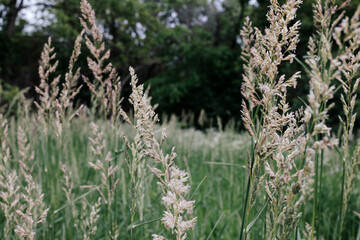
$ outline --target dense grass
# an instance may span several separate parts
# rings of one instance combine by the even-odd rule
[[[188,239],[235,239],[239,236],[242,210],[244,206],[244,201],[246,185],[246,161],[250,143],[248,135],[229,129],[222,131],[215,129],[210,129],[206,131],[200,131],[192,129],[181,129],[179,122],[174,119],[159,127],[158,133],[160,138],[161,128],[166,127],[168,131],[168,139],[163,148],[166,153],[175,145],[178,156],[176,163],[183,169],[188,170],[191,187],[190,195],[196,200],[194,214],[198,219],[195,229],[188,235]],[[69,127],[69,131],[64,133],[62,147],[54,134],[48,134],[48,142],[44,141],[45,136],[34,118],[26,119],[10,120],[9,141],[13,157],[12,166],[18,169],[17,143],[16,139],[17,125],[22,126],[30,140],[31,148],[35,153],[34,180],[43,183],[42,189],[45,194],[45,205],[51,207],[47,222],[38,226],[37,233],[39,239],[82,239],[82,230],[78,227],[73,227],[74,223],[80,224],[82,218],[76,219],[72,216],[79,216],[83,198],[89,206],[94,204],[100,195],[97,191],[92,191],[79,187],[83,185],[95,184],[100,181],[99,176],[88,166],[88,162],[95,162],[94,157],[91,153],[89,139],[92,135],[89,129],[91,118],[80,117],[74,120]],[[336,234],[339,217],[339,207],[341,203],[341,163],[335,151],[325,152],[323,176],[323,182],[320,199],[322,208],[321,213],[320,235],[325,239],[337,239]],[[107,140],[107,148],[116,156],[114,160],[119,167],[116,176],[121,181],[116,189],[115,202],[113,210],[119,224],[120,232],[119,239],[130,239],[129,185],[130,181],[126,163],[123,142],[120,138],[116,139],[109,123],[99,120],[98,124],[104,132]],[[161,192],[157,185],[156,180],[150,172],[146,170],[144,200],[144,216],[142,222],[136,214],[134,233],[134,239],[149,239],[153,233],[159,233],[166,236],[170,232],[164,230],[159,219],[162,217]],[[359,231],[359,219],[352,211],[360,208],[360,192],[356,184],[349,203],[348,214],[344,226],[344,239],[358,239]],[[67,164],[71,172],[74,185],[74,210],[67,200],[62,189],[64,177],[59,167],[59,161]],[[267,210],[266,206],[250,230],[249,239],[264,239],[265,216]],[[101,206],[98,230],[94,239],[107,238],[107,232],[110,228],[109,223],[106,218],[106,204]],[[304,221],[311,221],[311,200],[304,205],[305,215],[301,219],[298,231],[299,237],[304,227]],[[264,201],[259,202],[249,216],[250,221],[256,217],[261,209]],[[128,137],[133,135],[132,128],[122,123],[119,127]],[[154,165],[151,160],[147,158],[147,164]],[[5,220],[2,216],[1,220],[2,228]]]
[[[38,111],[30,111],[31,102],[20,95],[16,113],[0,115],[0,205],[3,213],[0,217],[2,239],[151,239],[157,240],[172,239],[282,239],[360,239],[358,170],[360,161],[360,145],[353,137],[356,118],[355,105],[360,79],[354,80],[360,68],[359,37],[352,43],[350,30],[358,34],[360,7],[350,22],[354,27],[349,30],[346,17],[341,27],[329,29],[332,13],[337,7],[334,2],[326,2],[324,8],[320,0],[314,5],[315,20],[320,32],[324,31],[327,37],[309,41],[309,57],[305,62],[311,69],[310,94],[304,108],[292,113],[287,102],[287,88],[296,87],[296,79],[301,77],[299,71],[285,81],[285,76],[277,76],[280,63],[293,60],[300,22],[292,23],[301,0],[287,1],[281,8],[277,1],[272,1],[268,16],[271,25],[263,34],[252,27],[248,18],[241,33],[244,42],[243,59],[246,63],[242,93],[246,100],[241,105],[242,121],[248,134],[237,132],[230,126],[223,128],[219,120],[219,128],[201,131],[183,127],[174,117],[168,122],[164,117],[161,127],[148,93],[139,83],[134,69],[130,67],[132,93],[128,99],[133,108],[128,115],[122,110],[121,83],[114,67],[106,63],[110,55],[102,42],[103,36],[97,24],[94,11],[86,0],[81,0],[82,16],[80,20],[84,29],[77,38],[63,85],[60,85],[60,77],[52,76],[58,64],[49,38],[42,53],[39,69],[41,83],[36,89],[40,100],[35,102]],[[91,53],[88,63],[96,81],[83,76],[84,81],[93,94],[89,108],[82,105],[76,109],[74,100],[79,91],[80,70],[75,65],[80,52],[83,37]],[[329,108],[338,102],[332,100],[334,92],[342,89],[341,102],[344,112],[339,114],[342,131],[335,137],[326,125]],[[334,58],[328,47],[332,44],[331,36],[343,51]],[[339,36],[330,34],[331,29],[346,33],[344,44],[340,43]],[[323,22],[323,9],[327,15]],[[335,78],[340,83],[332,85]]]

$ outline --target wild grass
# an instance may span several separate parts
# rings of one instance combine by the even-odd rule
[[[39,95],[35,111],[30,110],[31,100],[19,96],[18,113],[12,116],[0,115],[0,239],[7,239],[190,239],[360,239],[360,189],[357,185],[359,180],[360,146],[354,138],[356,117],[355,106],[359,83],[359,9],[351,19],[340,13],[333,19],[337,11],[344,9],[347,3],[337,7],[334,1],[315,1],[314,16],[317,31],[309,41],[309,52],[304,62],[295,57],[300,21],[296,21],[296,10],[302,5],[300,0],[288,0],[282,5],[272,0],[268,15],[269,27],[263,32],[253,26],[248,17],[242,31],[244,69],[242,94],[246,98],[241,107],[243,121],[248,134],[236,132],[232,127],[221,127],[204,131],[180,128],[180,121],[173,117],[160,123],[155,108],[151,104],[150,91],[139,84],[134,70],[130,68],[132,94],[128,97],[133,110],[126,114],[121,108],[120,82],[115,69],[109,61],[110,51],[106,50],[100,29],[97,25],[94,11],[86,0],[81,0],[81,22],[84,29],[76,39],[68,70],[64,76],[56,75],[56,50],[51,45],[51,38],[45,45],[40,60],[39,74],[41,81],[36,90]],[[310,78],[310,91],[304,107],[293,111],[287,102],[287,89],[296,87],[296,81],[302,76],[298,71],[289,77],[278,75],[282,63],[299,61]],[[87,60],[93,76],[81,76],[93,95],[90,107],[75,105],[74,100],[82,88],[80,69],[75,67],[81,51],[83,39],[91,55]],[[344,112],[339,113],[341,130],[336,139],[327,124],[328,113],[332,106],[341,103]],[[340,102],[335,99],[335,92],[341,92]]]
[[[233,239],[239,236],[239,228],[246,187],[246,165],[247,151],[250,146],[250,138],[245,134],[240,134],[233,130],[221,132],[216,129],[211,129],[205,132],[192,129],[180,129],[181,123],[173,118],[173,120],[155,128],[160,138],[162,128],[166,127],[168,137],[163,146],[164,151],[171,151],[172,147],[176,145],[177,162],[180,167],[188,171],[191,188],[189,196],[196,200],[193,215],[197,217],[197,222],[193,231],[188,232],[188,239]],[[58,170],[58,177],[54,176],[59,182],[59,203],[54,210],[55,217],[54,232],[50,238],[57,239],[83,239],[84,229],[88,229],[89,219],[92,208],[98,200],[100,193],[94,190],[79,188],[83,185],[93,183],[99,176],[89,168],[88,162],[92,162],[96,160],[91,151],[91,145],[88,138],[93,136],[86,124],[86,119],[76,118],[72,123],[70,136],[65,142],[71,151],[66,158],[73,186],[71,191],[73,200],[68,200],[66,194],[62,189],[65,185],[66,179],[61,169]],[[130,177],[124,154],[120,154],[116,159],[120,182],[117,188],[115,205],[117,210],[116,216],[120,231],[119,239],[129,239],[132,226],[134,239],[151,239],[152,234],[169,234],[161,225],[161,220],[164,207],[160,201],[162,194],[161,189],[156,185],[157,180],[151,175],[145,176],[144,209],[142,222],[137,212],[133,226],[131,222],[129,194],[130,186]],[[336,155],[335,150],[326,150],[324,158],[323,190],[320,199],[327,199],[323,203],[323,220],[321,235],[326,239],[338,239],[335,235],[339,213],[341,186],[342,165]],[[356,186],[350,196],[348,207],[348,214],[344,226],[344,239],[356,239],[359,227],[359,219],[352,211],[358,212],[360,191]],[[111,228],[105,216],[106,205],[102,205],[98,214],[97,230],[91,239],[108,239],[107,233]],[[266,236],[264,231],[265,209],[260,215],[257,223],[249,227],[248,239],[262,239]],[[311,201],[305,204],[304,210],[306,218],[300,220],[298,232],[302,235],[305,225],[305,220],[311,224],[312,206]],[[97,125],[104,130],[104,136],[109,140],[112,133],[107,123],[102,120],[97,120]],[[34,179],[38,181],[43,173],[38,162],[34,168]],[[36,152],[41,153],[42,147],[35,134],[32,149]],[[123,147],[123,142],[116,145],[108,141],[110,151],[115,152]],[[122,130],[132,139],[134,132],[129,125],[123,125]],[[57,146],[55,140],[51,144],[51,154],[55,160],[57,156]],[[256,207],[256,212],[249,214],[250,221],[261,211],[262,205]],[[16,136],[11,136],[11,148],[17,149]],[[40,223],[37,230],[38,239],[42,239],[43,229]],[[50,235],[50,223],[46,223],[45,228]],[[27,133],[28,137],[34,131],[30,129]],[[1,223],[5,223],[4,216]],[[9,132],[15,133],[15,129]],[[6,239],[3,234],[1,238]],[[355,181],[359,181],[357,176]]]

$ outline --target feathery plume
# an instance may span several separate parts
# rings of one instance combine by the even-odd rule
[[[15,226],[16,220],[16,215],[15,211],[19,208],[20,203],[20,190],[19,179],[16,171],[11,169],[10,162],[11,158],[10,154],[10,150],[7,142],[8,134],[8,123],[6,119],[0,114],[0,206],[4,214],[5,219],[6,219],[4,231],[4,235],[5,239],[10,239]]]
[[[20,218],[17,222],[17,226],[16,227],[15,232],[21,239],[25,239],[34,240],[36,233],[36,228],[38,224],[46,221],[46,218],[50,208],[43,210],[43,202],[44,194],[38,193],[35,182],[30,174],[25,174],[25,181],[27,182],[27,186],[25,188],[25,192],[21,196],[25,202],[26,206],[24,210],[16,210],[16,212]]]
[[[93,101],[96,107],[100,108],[100,110],[104,112],[104,117],[106,118],[108,113],[111,113],[111,120],[113,124],[117,119],[122,99],[120,98],[121,88],[121,83],[116,70],[111,63],[106,64],[106,62],[110,57],[110,50],[106,51],[102,33],[97,25],[95,13],[91,6],[87,0],[82,0],[80,8],[81,8],[82,17],[80,17],[80,22],[86,33],[85,40],[86,45],[92,56],[87,58],[88,66],[92,72],[96,82],[92,83],[88,77],[82,76],[83,79],[93,94]]]
[[[243,76],[242,94],[249,103],[249,109],[244,101],[242,105],[242,117],[245,127],[253,140],[253,146],[249,161],[248,170],[249,174],[248,187],[243,215],[240,238],[241,240],[246,230],[244,223],[256,201],[257,197],[263,186],[269,200],[269,210],[267,214],[267,231],[266,235],[268,239],[288,239],[299,219],[299,209],[305,198],[312,190],[306,187],[311,181],[312,175],[311,167],[312,163],[311,158],[307,157],[307,162],[303,169],[296,169],[295,160],[304,152],[306,139],[304,135],[304,128],[301,121],[302,111],[292,112],[286,100],[287,88],[295,88],[301,72],[297,72],[287,79],[284,75],[278,76],[279,68],[282,63],[287,61],[292,63],[295,56],[296,47],[299,40],[299,33],[300,21],[295,21],[296,13],[302,1],[298,0],[288,0],[282,6],[276,0],[272,0],[267,16],[270,24],[263,33],[258,29],[253,27],[248,17],[241,32],[243,43],[242,58],[245,62],[244,67],[245,72]],[[258,112],[261,117],[253,115]],[[254,108],[258,109],[255,113]]]
[[[99,215],[101,203],[102,202],[100,197],[99,197],[96,203],[92,206],[91,205],[91,210],[89,214],[86,200],[83,200],[82,205],[82,215],[81,228],[83,232],[83,240],[89,240],[93,239],[92,236],[94,236],[98,230],[98,226],[97,226],[100,215]]]
[[[154,127],[158,119],[150,102],[151,100],[144,91],[143,85],[137,85],[138,80],[133,69],[134,68],[130,68],[132,93],[130,97],[130,102],[133,106],[134,110],[134,123],[133,125],[137,132],[134,141],[131,145],[128,142],[128,147],[133,150],[138,149],[134,146],[141,144],[142,154],[145,154],[161,165],[162,170],[152,166],[148,166],[150,170],[158,179],[163,192],[162,202],[166,209],[161,220],[166,228],[171,229],[177,240],[182,240],[187,238],[186,231],[194,227],[197,217],[186,219],[186,216],[192,214],[195,201],[189,201],[185,198],[191,187],[185,183],[188,181],[188,175],[185,171],[181,170],[175,165],[174,160],[176,157],[175,148],[173,148],[171,154],[165,156],[161,149],[161,144],[166,140],[166,132],[163,130],[160,143],[156,139],[154,135]],[[154,234],[152,239],[164,239],[162,236]]]
[[[90,162],[88,163],[91,168],[94,169],[101,179],[101,183],[97,185],[81,186],[84,188],[96,189],[99,192],[107,206],[107,217],[111,226],[110,237],[115,240],[118,233],[118,228],[116,218],[113,222],[112,212],[113,212],[112,208],[114,199],[115,190],[120,180],[116,176],[119,166],[115,166],[112,160],[112,156],[110,151],[106,152],[106,142],[104,138],[104,134],[95,123],[91,123],[91,127],[94,137],[89,137],[89,141],[92,143],[91,150],[96,160],[95,162]]]

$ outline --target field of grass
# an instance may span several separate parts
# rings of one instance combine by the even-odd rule
[[[189,176],[189,181],[192,187],[190,192],[191,198],[196,200],[194,214],[198,219],[196,226],[193,231],[189,233],[189,239],[237,239],[240,231],[241,213],[243,207],[246,188],[246,161],[250,142],[247,134],[235,132],[232,128],[221,131],[217,129],[211,129],[204,132],[192,129],[183,129],[179,127],[180,123],[174,119],[158,127],[157,133],[160,137],[161,128],[166,127],[168,131],[168,140],[164,146],[165,153],[175,146],[178,156],[176,162],[183,169],[187,169]],[[50,204],[49,221],[39,226],[37,231],[38,239],[82,239],[81,220],[81,206],[85,200],[88,207],[92,206],[100,196],[98,192],[80,188],[84,185],[95,184],[100,181],[100,177],[88,166],[88,162],[95,162],[95,158],[91,153],[89,139],[92,135],[89,129],[91,119],[85,118],[75,119],[70,126],[70,131],[66,131],[60,147],[57,137],[51,133],[48,137],[48,142],[44,141],[45,136],[34,118],[26,119],[10,120],[9,136],[11,152],[15,154],[11,165],[15,168],[19,168],[17,159],[23,159],[18,153],[17,132],[18,126],[22,127],[29,140],[30,150],[35,152],[33,176],[37,184],[44,183],[45,203]],[[322,206],[321,215],[322,223],[320,227],[324,239],[337,239],[336,234],[339,213],[341,185],[341,162],[334,151],[327,151],[325,155],[323,179],[323,187],[321,192]],[[114,209],[120,231],[120,239],[129,239],[131,225],[129,207],[129,176],[125,158],[123,140],[115,138],[110,125],[102,121],[97,123],[106,135],[107,150],[112,152],[116,156],[113,161],[120,166],[115,176],[121,180],[116,190]],[[163,209],[160,202],[161,191],[156,185],[156,178],[147,170],[143,195],[144,201],[142,222],[136,215],[134,234],[134,239],[149,239],[153,233],[161,233],[166,235],[166,231],[162,229],[160,221]],[[359,239],[359,219],[351,210],[359,209],[360,188],[355,187],[349,205],[349,216],[345,224],[345,239]],[[62,189],[65,185],[65,178],[59,166],[60,162],[68,165],[73,187],[73,202],[69,203]],[[249,231],[249,239],[263,239],[264,234],[266,207],[261,214],[257,223]],[[105,215],[105,211],[102,207],[99,213],[100,217],[97,232],[93,239],[106,238],[109,227]],[[304,206],[306,215],[301,218],[300,225],[310,218],[311,208],[311,202],[307,202]],[[133,135],[131,129],[126,124],[119,127],[129,136]],[[254,219],[262,206],[258,205],[250,217]],[[153,164],[151,160],[147,160],[147,164]],[[6,221],[2,218],[2,227]]]
[[[358,75],[360,64],[359,8],[352,19],[344,18],[342,24],[336,28],[330,26],[332,13],[338,9],[334,2],[317,2],[314,6],[315,19],[320,37],[309,40],[309,55],[303,64],[311,79],[309,96],[303,108],[293,112],[287,102],[287,88],[296,87],[296,80],[301,77],[299,72],[288,78],[277,75],[281,62],[292,62],[298,38],[299,22],[293,23],[301,0],[290,0],[280,7],[277,1],[272,1],[268,16],[270,27],[263,33],[253,28],[248,18],[240,34],[243,40],[244,80],[241,91],[245,99],[240,107],[244,132],[235,131],[232,124],[209,129],[200,131],[187,127],[175,117],[159,119],[151,102],[151,93],[139,85],[134,69],[129,67],[132,92],[128,100],[133,108],[127,114],[122,110],[121,83],[113,66],[106,63],[110,55],[102,42],[103,37],[90,4],[85,0],[81,0],[83,30],[78,36],[62,86],[54,73],[58,64],[50,38],[41,55],[39,71],[41,81],[36,90],[40,98],[35,101],[36,109],[31,107],[33,102],[21,95],[0,116],[0,228],[0,239],[151,239],[157,240],[212,239],[339,239],[360,240],[360,192],[359,183],[360,145],[354,137],[356,117],[355,106],[360,79]],[[83,39],[91,54],[87,61],[94,78],[81,77],[92,93],[90,106],[76,106],[74,99],[81,89],[79,85],[80,70],[75,67]],[[341,122],[337,137],[327,125],[328,112],[334,104],[341,104],[344,112],[338,113]],[[338,55],[333,56],[330,50],[334,40],[338,45]],[[341,91],[340,101],[334,98],[336,91]]]
[[[189,129],[181,129],[181,123],[174,118],[155,129],[159,138],[162,128],[166,127],[168,138],[163,147],[164,152],[169,152],[174,145],[177,153],[176,164],[188,171],[191,188],[189,195],[196,201],[193,215],[197,217],[196,227],[188,234],[188,239],[237,239],[240,233],[241,219],[246,189],[246,161],[250,145],[250,139],[247,134],[237,132],[232,129],[211,129],[204,131]],[[37,239],[83,239],[83,219],[100,196],[99,192],[80,187],[86,185],[95,185],[101,182],[100,175],[90,168],[88,162],[95,162],[96,158],[91,154],[89,137],[93,137],[90,128],[91,119],[81,117],[73,120],[68,131],[64,132],[61,146],[55,134],[45,136],[35,118],[10,119],[9,144],[13,158],[10,165],[15,169],[19,169],[19,160],[24,159],[18,153],[19,149],[17,135],[19,125],[23,128],[35,157],[32,174],[36,183],[42,187],[44,194],[44,205],[50,209],[46,223],[42,223],[37,226]],[[323,183],[320,197],[321,201],[321,215],[320,233],[321,239],[339,239],[336,234],[339,222],[339,206],[341,206],[341,162],[335,151],[326,151],[324,160]],[[106,141],[106,151],[110,151],[114,157],[113,161],[119,166],[114,176],[120,180],[115,192],[113,210],[120,233],[119,239],[130,239],[131,226],[129,204],[129,174],[125,158],[124,143],[119,137],[114,136],[111,125],[103,121],[96,122],[104,133]],[[162,228],[160,220],[164,209],[161,203],[161,189],[156,185],[157,180],[150,171],[146,170],[143,195],[142,219],[137,212],[134,224],[133,239],[149,239],[155,233],[170,237],[170,232]],[[355,186],[349,202],[348,213],[344,226],[344,239],[359,239],[360,233],[359,217],[353,212],[360,208],[360,189]],[[258,220],[249,229],[248,239],[265,239],[266,215],[267,208],[258,203],[248,218]],[[106,204],[102,203],[97,224],[98,229],[92,239],[109,239],[108,232],[111,228],[107,219]],[[291,239],[302,239],[305,221],[311,221],[312,200],[308,200],[304,205],[304,215],[301,217],[299,227]],[[66,178],[60,167],[60,163],[66,164],[72,186],[72,200],[68,201],[62,188],[66,187]],[[123,124],[117,127],[130,137],[134,135],[129,125]],[[5,220],[3,216],[0,221],[3,230]],[[153,161],[146,159],[146,164],[153,165]],[[5,239],[2,233],[0,239]],[[34,212],[40,211],[41,207]]]

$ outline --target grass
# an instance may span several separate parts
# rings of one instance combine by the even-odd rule
[[[164,149],[169,151],[174,144],[178,154],[177,163],[184,169],[188,169],[192,188],[191,194],[194,199],[198,199],[194,212],[198,219],[209,219],[205,221],[200,221],[193,233],[188,236],[192,239],[196,239],[200,236],[205,236],[213,230],[212,236],[217,238],[222,234],[227,240],[239,233],[235,227],[232,232],[227,230],[220,234],[219,229],[226,229],[225,222],[238,222],[239,200],[244,185],[240,185],[244,176],[245,168],[238,165],[245,164],[246,149],[248,138],[243,135],[239,135],[234,132],[223,132],[211,131],[205,133],[191,129],[185,130],[179,129],[176,122],[170,122],[168,128],[168,136],[178,136],[178,138],[169,137]],[[88,203],[94,203],[100,195],[98,192],[80,188],[80,186],[96,182],[97,175],[88,166],[88,162],[96,160],[91,153],[88,139],[91,135],[88,126],[84,123],[85,119],[76,119],[71,126],[71,133],[63,143],[68,148],[66,156],[58,155],[59,148],[55,136],[51,136],[48,145],[48,161],[46,165],[55,166],[57,162],[63,161],[69,166],[74,184],[75,206],[81,206],[81,200],[77,197],[85,195]],[[47,183],[54,183],[46,197],[57,200],[51,204],[51,208],[54,212],[54,226],[50,226],[53,222],[47,223],[46,227],[55,231],[46,231],[45,235],[60,239],[67,220],[72,219],[72,211],[62,190],[61,180],[62,176],[60,169],[52,169],[51,174],[47,174]],[[120,179],[123,179],[117,189],[117,214],[121,231],[120,240],[129,237],[131,225],[128,203],[129,176],[124,153],[120,153],[115,159],[120,168],[117,172]],[[151,175],[146,176],[144,219],[144,223],[162,216],[162,208],[159,201],[161,192],[156,185],[156,179]],[[134,240],[141,237],[149,238],[154,231],[160,228],[160,220],[143,224],[135,221]],[[35,130],[32,126],[25,130],[27,134],[33,136],[31,140],[32,148],[37,155],[41,156],[44,149],[43,142],[39,140],[39,136],[33,134]],[[107,124],[103,122],[98,122],[107,137],[110,151],[114,153],[123,148],[123,141],[115,146],[110,129],[106,129]],[[100,224],[97,236],[106,236],[105,232],[108,228],[106,220],[102,218],[104,208],[100,213]],[[45,172],[38,160],[33,174],[39,179]],[[15,132],[10,128],[11,149],[17,150]],[[213,229],[219,215],[223,215],[222,221],[218,223],[218,227]],[[74,239],[81,239],[81,234],[74,229]],[[121,127],[131,136],[131,128],[125,125]],[[237,164],[235,167],[227,164]]]
[[[190,197],[196,200],[194,214],[198,219],[196,226],[188,235],[188,239],[237,239],[239,235],[239,229],[245,196],[247,179],[246,170],[247,152],[250,146],[250,138],[244,133],[239,133],[233,130],[220,131],[213,129],[204,132],[192,129],[181,129],[179,122],[174,119],[170,122],[157,127],[157,135],[161,135],[161,127],[166,127],[168,132],[168,139],[164,146],[164,150],[171,150],[172,146],[176,146],[178,165],[189,172],[191,186]],[[59,147],[54,136],[50,136],[49,145],[49,157],[47,165],[54,165],[61,160],[67,163],[73,177],[75,214],[79,214],[82,199],[86,198],[86,204],[91,205],[96,202],[100,194],[96,191],[80,188],[81,185],[89,184],[96,181],[97,176],[88,166],[87,162],[96,160],[91,153],[88,137],[92,136],[89,130],[89,119],[80,118],[73,121],[69,135],[64,142],[67,149],[65,156],[58,155]],[[341,185],[342,165],[334,151],[325,151],[324,163],[322,194],[319,198],[322,202],[322,213],[323,224],[319,225],[320,235],[326,239],[337,239],[336,234],[339,214],[338,207],[341,203]],[[55,211],[53,223],[49,222],[37,228],[38,239],[60,239],[83,239],[79,228],[68,228],[68,223],[73,217],[72,209],[61,189],[62,174],[60,169],[53,169],[47,181],[55,183],[56,188],[44,194],[51,199],[56,199],[50,207],[51,211]],[[161,191],[156,185],[156,179],[151,175],[146,175],[144,218],[143,222],[135,221],[134,239],[149,239],[153,233],[168,234],[161,226],[162,208],[160,201]],[[119,239],[129,239],[131,226],[128,196],[128,190],[130,181],[124,153],[116,154],[116,161],[119,166],[117,173],[120,180],[116,193],[116,204],[118,223],[120,231]],[[344,239],[356,239],[358,232],[359,218],[351,212],[359,208],[360,189],[355,187],[350,199],[348,209],[348,216],[344,225]],[[35,152],[35,156],[42,156],[43,144],[39,139],[35,125],[28,125],[25,131],[30,138],[32,148]],[[96,122],[103,130],[107,140],[109,151],[114,153],[123,148],[123,142],[119,141],[116,145],[107,122],[101,121]],[[257,223],[252,226],[248,234],[248,239],[263,239],[266,208],[258,218]],[[108,222],[105,218],[105,209],[101,209],[98,230],[93,239],[107,238]],[[9,129],[10,147],[14,153],[17,148],[15,133],[18,125],[25,124],[20,120],[10,120],[12,124]],[[300,229],[304,228],[305,220],[309,222],[311,218],[311,202],[307,202],[304,207],[305,214],[299,223]],[[40,179],[44,172],[38,159],[34,169],[35,179]],[[121,125],[123,130],[128,136],[133,136],[134,132],[128,125]],[[252,212],[248,217],[250,223],[257,215]],[[259,204],[254,207],[260,212],[263,205]],[[2,216],[1,222],[3,226],[5,220]]]
[[[277,74],[280,63],[294,60],[300,22],[293,22],[301,0],[289,0],[282,6],[272,0],[268,16],[270,27],[263,33],[252,27],[248,18],[241,33],[243,40],[244,80],[242,93],[245,98],[241,107],[244,126],[248,133],[241,133],[228,126],[222,127],[220,120],[218,129],[196,130],[191,128],[183,129],[180,122],[173,116],[169,122],[164,118],[161,126],[150,102],[151,98],[143,85],[138,85],[134,70],[130,67],[132,93],[129,99],[134,111],[128,115],[121,108],[121,84],[114,67],[107,62],[110,54],[102,43],[103,36],[96,23],[95,14],[87,0],[81,0],[82,16],[80,20],[84,29],[76,40],[68,71],[61,86],[61,76],[54,76],[58,64],[50,39],[44,46],[39,69],[41,83],[36,89],[40,96],[36,104],[37,112],[30,110],[31,101],[20,95],[16,114],[0,115],[0,217],[0,239],[156,239],[284,239],[360,239],[359,209],[360,190],[357,186],[360,154],[360,145],[352,138],[356,119],[355,106],[360,79],[355,80],[358,75],[360,59],[359,43],[349,40],[360,27],[358,20],[360,8],[352,19],[344,18],[343,22],[350,21],[351,25],[347,24],[331,27],[333,12],[346,6],[335,7],[334,2],[327,1],[323,8],[321,0],[315,3],[315,20],[319,35],[309,41],[309,55],[305,62],[310,76],[310,92],[305,110],[292,111],[287,103],[286,88],[296,87],[296,80],[302,76],[298,72],[288,79]],[[87,60],[96,81],[84,76],[84,81],[93,94],[90,109],[84,106],[74,107],[73,101],[81,88],[78,83],[81,75],[76,66],[83,38],[93,57]],[[338,136],[340,142],[332,137],[326,122],[335,89],[342,89],[341,101],[344,113],[339,114],[342,132]],[[332,38],[338,44],[339,54],[333,57],[331,52]]]

